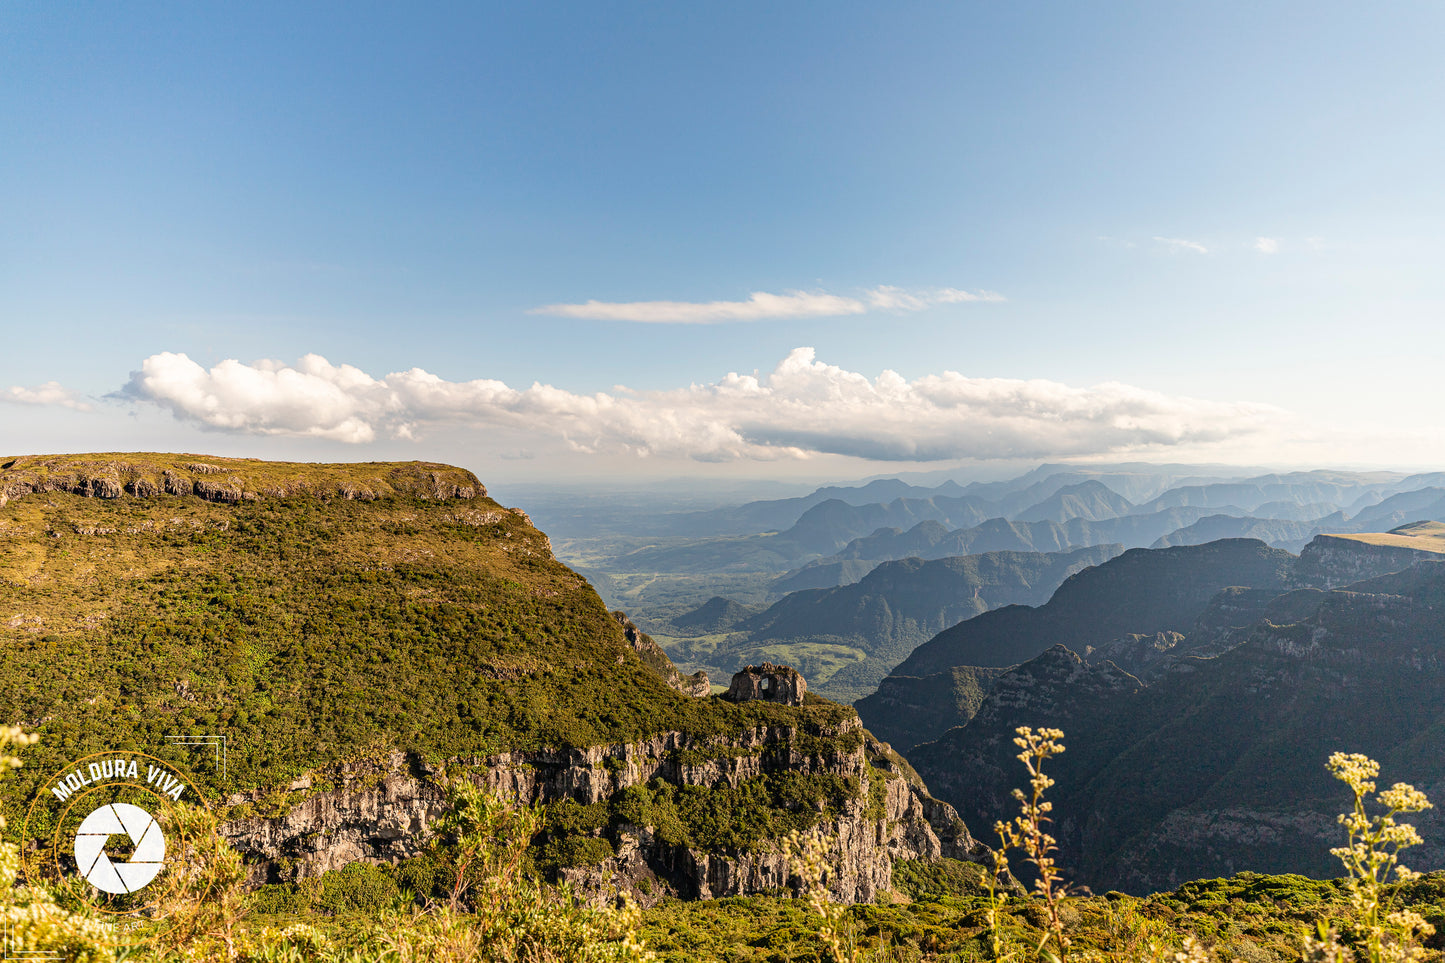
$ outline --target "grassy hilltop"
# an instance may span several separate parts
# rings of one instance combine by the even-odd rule
[[[638,653],[587,582],[554,559],[547,539],[524,514],[498,505],[469,471],[428,463],[288,464],[189,455],[103,454],[0,459],[0,635],[0,711],[43,736],[14,788],[23,799],[36,779],[67,760],[110,747],[156,750],[170,734],[225,733],[231,789],[274,786],[329,763],[398,747],[435,759],[515,749],[611,744],[663,731],[726,732],[763,721],[827,720],[849,710],[823,704],[798,709],[690,698],[664,685],[657,660]]]
[[[1423,521],[1404,525],[1384,533],[1339,534],[1332,537],[1357,541],[1371,545],[1401,548],[1445,554],[1445,523],[1433,521]]]

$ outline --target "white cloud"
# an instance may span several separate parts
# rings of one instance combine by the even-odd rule
[[[1209,254],[1209,249],[1203,244],[1193,240],[1155,236],[1151,238],[1157,243],[1164,245],[1170,253],[1178,253],[1189,252],[1201,254]]]
[[[863,297],[869,307],[884,310],[899,310],[916,311],[938,304],[973,302],[1001,302],[1006,300],[1000,293],[984,290],[973,292],[951,288],[932,289],[912,292],[897,287],[884,285],[876,287],[866,292]]]
[[[122,393],[163,405],[181,417],[217,429],[249,433],[317,437],[353,443],[373,441],[376,435],[377,405],[386,406],[387,388],[351,365],[334,366],[318,355],[308,354],[293,367],[272,360],[247,365],[235,360],[225,360],[208,371],[183,354],[165,352],[147,358]]]
[[[813,348],[796,348],[767,376],[730,373],[713,383],[659,391],[578,394],[537,382],[522,390],[491,379],[451,382],[417,368],[376,379],[355,368],[309,354],[292,367],[269,361],[247,365],[230,359],[207,370],[182,354],[163,353],[147,358],[121,394],[170,410],[179,419],[226,432],[323,438],[362,444],[381,437],[408,438],[438,428],[519,429],[540,440],[550,437],[579,452],[629,451],[637,455],[682,456],[704,461],[767,460],[834,454],[883,461],[928,461],[964,458],[1034,458],[1146,450],[1236,438],[1268,427],[1282,413],[1264,406],[1176,397],[1117,383],[1078,388],[1048,381],[966,377],[951,370],[910,381],[887,369],[874,378],[816,360]]]
[[[1261,254],[1270,255],[1278,253],[1279,249],[1279,241],[1277,238],[1259,237],[1254,241],[1254,249]]]
[[[37,387],[14,386],[0,390],[0,401],[18,404],[45,406],[59,406],[81,411],[89,411],[93,407],[81,396],[53,380]]]
[[[606,302],[591,300],[582,304],[553,304],[532,309],[529,313],[581,319],[649,323],[705,324],[743,321],[790,320],[863,314],[871,309],[916,311],[937,304],[971,301],[1004,301],[1003,296],[991,291],[972,292],[951,288],[910,291],[891,286],[878,286],[863,293],[859,298],[816,292],[795,291],[780,295],[753,291],[745,301],[682,302],[678,301]]]

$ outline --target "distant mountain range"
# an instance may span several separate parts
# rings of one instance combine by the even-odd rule
[[[931,487],[886,480],[712,514],[712,536],[617,537],[606,560],[619,591],[662,602],[668,621],[658,640],[691,668],[774,658],[800,666],[825,696],[851,698],[868,729],[901,750],[937,793],[980,830],[1015,811],[1010,792],[1025,781],[1012,740],[1017,725],[1061,727],[1069,749],[1052,767],[1055,828],[1068,878],[1099,888],[1142,892],[1242,870],[1336,875],[1337,814],[1349,801],[1323,767],[1331,751],[1366,752],[1384,764],[1383,779],[1413,781],[1438,798],[1445,792],[1445,520],[1445,475],[1326,471],[1238,476],[1136,465],[1106,470],[1048,467],[1006,482]],[[1416,868],[1445,869],[1445,821],[1435,810],[1419,821],[1428,845],[1410,853]],[[1110,545],[1105,556],[1063,578],[1048,597],[1024,597],[1044,584],[1024,571],[1058,574],[1070,552]],[[729,588],[680,605],[681,595],[727,579]]]
[[[1128,547],[1141,547],[1192,524],[1212,510],[1197,508],[1173,508],[1150,514],[1121,516],[1098,521],[1077,517],[1062,523],[1049,519],[1030,521],[993,518],[970,528],[950,531],[939,522],[924,522],[906,531],[895,528],[877,530],[871,535],[853,540],[833,556],[810,564],[816,566],[839,560],[880,562],[897,557],[917,556],[927,558],[986,551],[1062,551],[1077,547],[1118,542]]]
[[[1300,553],[1317,537],[1386,531],[1413,522],[1445,519],[1445,474],[1327,471],[1230,475],[1225,469],[1135,464],[1101,467],[1045,466],[1008,481],[918,485],[897,478],[820,488],[807,495],[697,512],[653,512],[608,516],[611,531],[556,542],[557,553],[591,578],[612,606],[624,608],[686,669],[724,675],[748,662],[783,661],[801,669],[819,693],[845,701],[867,698],[895,664],[948,624],[1010,604],[1042,605],[1047,599],[986,589],[941,577],[942,569],[910,569],[909,578],[927,582],[906,603],[895,596],[902,587],[818,596],[795,595],[857,585],[880,566],[908,559],[938,561],[999,553],[1065,555],[1086,548],[1117,545],[1126,550],[1184,548],[1230,539],[1255,540],[1283,552]],[[1158,633],[1189,631],[1185,622],[1129,625],[1114,640],[1075,638],[1068,629],[1048,641],[1134,652],[1132,665],[1158,649]],[[993,668],[1037,654],[1041,649],[993,657]],[[1029,577],[1015,583],[1037,589],[1046,582]],[[925,675],[953,667],[947,658]]]
[[[1258,538],[1273,546],[1297,552],[1317,534],[1384,531],[1412,521],[1430,520],[1445,521],[1445,486],[1397,493],[1360,509],[1352,516],[1326,502],[1267,502],[1257,506],[1274,514],[1256,515],[1235,505],[1167,504],[1173,497],[1161,497],[1126,514],[1090,519],[1079,513],[1061,523],[1051,519],[1028,521],[1024,516],[1047,514],[1052,505],[1040,505],[1015,519],[993,518],[972,527],[953,530],[936,521],[922,522],[906,530],[898,528],[881,529],[851,541],[832,556],[803,565],[794,575],[842,561],[876,562],[915,555],[926,558],[999,550],[1059,551],[1086,545],[1117,541],[1129,548],[1200,544],[1222,538]],[[1211,488],[1236,489],[1240,486],[1210,486],[1179,494],[1180,498],[1208,502]],[[1301,499],[1316,493],[1320,486],[1306,485],[1297,492]],[[1102,502],[1089,506],[1097,516]],[[1301,520],[1300,513],[1321,512]],[[1070,505],[1066,497],[1056,504]]]
[[[754,502],[734,508],[651,517],[640,527],[650,533],[644,543],[613,551],[605,566],[592,566],[603,572],[693,574],[728,572],[788,573],[778,590],[835,585],[861,577],[862,567],[834,562],[880,562],[909,557],[939,558],[993,551],[1055,552],[1117,542],[1128,548],[1197,544],[1223,537],[1258,537],[1277,547],[1298,552],[1315,534],[1385,530],[1410,521],[1445,520],[1445,473],[1408,475],[1322,471],[1262,475],[1243,479],[1198,479],[1162,472],[1152,475],[1137,466],[1130,472],[1063,470],[1038,477],[1037,471],[1008,482],[963,485],[950,481],[931,489],[884,479],[857,488],[827,487],[798,498]],[[808,566],[829,570],[803,575]]]
[[[749,663],[781,660],[803,671],[814,691],[845,702],[867,693],[916,646],[948,627],[1001,605],[1042,604],[1067,577],[1118,556],[1123,546],[1106,545],[1060,553],[997,552],[926,561],[915,557],[881,564],[856,583],[840,587],[794,591],[761,612],[720,596],[672,619],[672,628],[682,636],[709,636],[704,645],[674,642],[673,647],[685,661],[712,666],[714,675],[725,676]],[[728,633],[721,643],[710,637]]]
[[[1417,523],[1396,530],[1408,534],[1318,536],[1299,557],[1251,539],[1227,539],[1196,546],[1133,550],[1069,577],[1043,606],[1009,605],[963,621],[917,646],[890,674],[876,693],[855,701],[865,725],[886,729],[901,750],[939,737],[948,726],[967,723],[967,716],[941,714],[921,696],[943,684],[939,677],[962,667],[1008,667],[1024,663],[1059,643],[1094,662],[1110,658],[1132,673],[1151,676],[1161,655],[1216,655],[1240,641],[1231,630],[1264,619],[1295,621],[1308,615],[1326,589],[1406,568],[1416,562],[1437,559],[1445,545],[1445,524]]]
[[[959,665],[1008,666],[1030,659],[1054,643],[1062,643],[1074,648],[1105,642],[1122,634],[1187,630],[1210,599],[1228,585],[1245,585],[1282,590],[1288,589],[1297,557],[1254,540],[1232,538],[1203,545],[1153,550],[1134,549],[1106,563],[1069,577],[1042,607],[1012,606],[957,624],[915,649],[895,670],[896,675],[924,676]]]
[[[1062,727],[1069,750],[1053,766],[1056,831],[1070,878],[1101,888],[1146,892],[1196,878],[1248,870],[1329,875],[1338,871],[1327,851],[1338,830],[1333,817],[1349,800],[1325,772],[1324,761],[1334,751],[1362,751],[1383,763],[1393,779],[1412,780],[1439,796],[1445,780],[1445,523],[1417,521],[1388,532],[1316,536],[1298,557],[1250,539],[1228,539],[1202,545],[1133,550],[1069,577],[1045,605],[1002,607],[956,624],[920,646],[855,707],[872,732],[899,747],[939,797],[954,803],[971,826],[987,826],[1015,810],[1010,791],[1024,781],[1011,738],[1017,725]],[[1445,868],[1445,821],[1436,816],[1422,822],[1437,831],[1433,844],[1411,855],[1419,868]]]

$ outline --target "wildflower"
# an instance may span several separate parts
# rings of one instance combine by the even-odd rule
[[[1375,792],[1380,765],[1362,754],[1334,753],[1326,763],[1333,775],[1350,786],[1355,800],[1352,811],[1339,815],[1339,822],[1347,832],[1347,845],[1330,850],[1343,864],[1350,877],[1350,896],[1364,940],[1364,954],[1370,963],[1417,960],[1421,952],[1415,941],[1434,932],[1419,915],[1409,911],[1389,912],[1388,900],[1383,898],[1383,890],[1392,872],[1398,881],[1408,881],[1420,875],[1399,864],[1399,850],[1423,841],[1413,825],[1395,822],[1396,814],[1421,811],[1432,806],[1424,793],[1407,784],[1398,783],[1376,795],[1376,802],[1387,811],[1371,816],[1366,807],[1367,796]],[[1320,940],[1307,942],[1307,949],[1313,958],[1333,961],[1348,956],[1331,932],[1322,931]]]
[[[1066,960],[1070,941],[1064,932],[1061,911],[1067,889],[1053,855],[1057,848],[1055,839],[1043,827],[1052,820],[1047,814],[1052,811],[1052,803],[1042,799],[1043,792],[1054,785],[1054,780],[1043,773],[1044,761],[1063,752],[1063,731],[1051,728],[1032,729],[1025,726],[1016,729],[1015,744],[1023,750],[1017,757],[1025,765],[1030,777],[1031,796],[1016,788],[1013,795],[1021,807],[1021,814],[1010,823],[998,822],[995,827],[1000,836],[1002,849],[1022,848],[1038,873],[1034,888],[1045,904],[1050,926],[1035,951],[1041,953],[1050,935],[1054,936],[1059,960]],[[993,911],[996,920],[996,906]]]

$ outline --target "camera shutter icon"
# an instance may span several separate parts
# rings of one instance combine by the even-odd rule
[[[101,806],[86,816],[78,828],[75,843],[75,857],[82,877],[99,890],[112,894],[134,893],[151,883],[164,866],[166,847],[164,834],[154,817],[144,809],[128,803],[112,803]],[[113,862],[103,850],[111,835],[126,833],[134,847],[130,860],[119,863]]]

